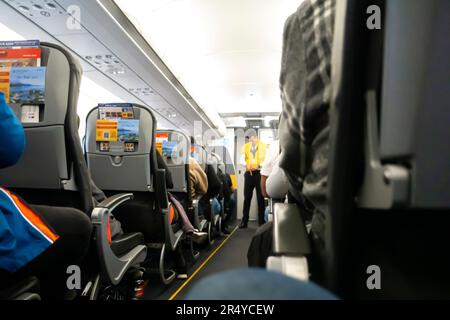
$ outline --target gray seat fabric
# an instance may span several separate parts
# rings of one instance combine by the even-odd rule
[[[321,258],[326,286],[346,298],[399,299],[449,298],[450,277],[447,271],[450,266],[450,258],[447,253],[450,236],[446,229],[450,221],[444,197],[449,190],[443,187],[448,179],[448,170],[442,170],[438,179],[435,170],[447,155],[442,148],[437,155],[433,147],[445,144],[448,136],[443,130],[442,122],[448,121],[445,105],[449,104],[449,95],[442,91],[443,66],[448,66],[449,46],[442,43],[446,37],[449,9],[449,1],[376,1],[386,15],[381,31],[355,27],[367,22],[365,11],[372,1],[348,0],[337,3],[335,43],[333,55],[333,95],[331,109],[330,155],[324,249]],[[380,160],[371,158],[370,149],[374,149],[382,158],[379,166],[403,166],[411,180],[407,179],[408,196],[402,201],[385,206],[366,206],[360,199],[361,188],[368,182],[369,194],[378,195],[365,178],[373,168],[364,164],[368,161],[373,164]],[[366,269],[372,265],[379,266],[382,276],[382,290],[368,290]],[[386,174],[382,181],[387,186],[397,184],[395,175]],[[380,130],[372,146],[368,137],[372,128]],[[436,188],[421,189],[428,184],[427,179],[436,180]],[[440,118],[432,126],[430,121],[434,116]],[[424,162],[436,164],[434,168],[427,167]],[[435,146],[424,147],[425,141]],[[438,93],[439,97],[429,98]],[[406,142],[401,147],[399,141]]]
[[[93,179],[96,185],[108,195],[129,192],[134,193],[134,199],[125,203],[114,211],[114,215],[121,223],[123,230],[128,233],[143,232],[146,243],[164,242],[166,238],[164,226],[164,217],[161,213],[156,192],[167,194],[167,190],[155,184],[154,179],[154,174],[158,168],[155,144],[156,119],[150,110],[142,106],[133,104],[134,120],[139,120],[139,135],[137,144],[134,152],[126,152],[123,144],[119,143],[106,152],[100,150],[100,143],[96,137],[96,124],[100,117],[100,105],[90,111],[87,117],[85,146],[87,162]],[[173,227],[177,232],[179,228],[176,223]]]
[[[161,140],[163,151],[162,157],[170,171],[173,182],[173,187],[167,190],[173,193],[188,193],[188,180],[189,175],[188,171],[190,146],[190,140],[184,133],[173,130],[157,130],[157,139]],[[172,145],[172,151],[169,155],[164,151],[166,143]]]
[[[3,185],[13,190],[33,204],[37,204],[75,207],[88,214],[93,210],[93,204],[87,167],[85,163],[78,134],[77,111],[78,96],[82,70],[78,62],[63,48],[53,44],[42,43],[42,65],[46,67],[46,79],[45,108],[41,104],[41,122],[33,124],[23,124],[27,141],[25,153],[19,162],[14,166],[0,171],[0,179]],[[19,115],[21,106],[12,104],[11,106]],[[46,161],[39,161],[44,154]]]

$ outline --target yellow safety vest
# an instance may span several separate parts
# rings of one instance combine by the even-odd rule
[[[246,164],[249,166],[252,165],[258,167],[260,167],[264,160],[266,151],[266,145],[262,142],[258,140],[256,144],[256,153],[251,152],[252,148],[252,143],[250,142],[244,145],[241,152],[244,154]]]

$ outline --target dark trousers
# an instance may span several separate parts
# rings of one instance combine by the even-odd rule
[[[262,195],[260,184],[261,176],[259,171],[256,171],[251,174],[250,172],[246,172],[244,178],[245,178],[244,191],[244,197],[243,220],[244,223],[248,223],[249,217],[249,212],[251,204],[253,194],[253,190],[256,188],[257,199],[258,203],[258,217],[259,225],[264,224],[264,212],[265,210],[264,199]]]

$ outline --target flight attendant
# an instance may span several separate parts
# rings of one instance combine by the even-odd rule
[[[261,175],[260,173],[261,165],[265,158],[266,146],[263,142],[258,139],[256,133],[251,133],[249,137],[249,142],[243,146],[241,152],[244,156],[246,167],[244,189],[244,198],[243,219],[240,228],[247,228],[249,218],[249,214],[254,188],[256,190],[258,205],[258,219],[259,225],[264,224],[264,210],[265,212],[264,199],[261,190]]]

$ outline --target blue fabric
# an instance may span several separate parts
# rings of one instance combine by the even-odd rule
[[[270,207],[268,207],[270,206],[266,207],[264,215],[264,219],[266,223],[270,221],[269,220]]]
[[[247,269],[241,269],[224,272],[201,280],[187,295],[187,300],[336,300],[337,298],[331,293],[313,283],[300,281],[286,276],[280,273],[271,272],[264,269],[249,268]]]
[[[23,128],[13,111],[6,103],[4,94],[0,92],[0,141],[1,139],[0,148],[0,168],[4,168],[15,164],[19,160],[25,149],[25,136]]]
[[[226,214],[228,215],[232,215],[234,211],[236,204],[236,195],[234,192],[230,197],[228,201],[225,204]]]
[[[15,272],[39,255],[51,245],[51,241],[44,236],[29,223],[22,215],[10,197],[4,191],[0,189],[0,269],[10,272]],[[0,148],[0,168],[4,168],[13,165],[19,160],[25,149],[25,136],[23,128],[13,111],[6,103],[4,94],[0,92],[0,135],[1,139]]]
[[[0,189],[0,269],[10,272],[15,272],[31,261],[43,252],[53,243],[49,240],[44,236],[23,217],[9,196],[4,191]]]
[[[213,198],[212,201],[212,211],[213,215],[219,215],[221,212],[221,205],[217,198]]]

